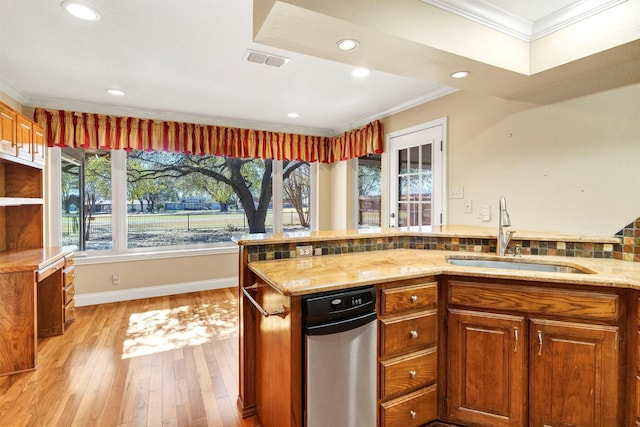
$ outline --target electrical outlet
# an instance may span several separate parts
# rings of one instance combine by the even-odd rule
[[[471,214],[472,212],[472,200],[468,199],[464,201],[464,213],[467,214]]]
[[[311,245],[307,245],[305,246],[298,246],[296,247],[296,251],[297,257],[308,257],[313,255],[313,246]]]
[[[119,274],[113,274],[112,277],[112,285],[120,285],[120,278]]]

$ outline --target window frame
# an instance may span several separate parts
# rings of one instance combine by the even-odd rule
[[[141,248],[128,248],[127,209],[127,178],[126,174],[127,152],[123,150],[111,150],[112,249],[106,250],[76,251],[78,258],[88,257],[93,261],[112,262],[116,260],[151,259],[178,256],[197,256],[209,254],[237,253],[238,247],[233,241],[223,244],[201,244],[168,246]],[[62,150],[58,147],[48,148],[46,163],[47,173],[45,174],[46,202],[45,240],[48,246],[62,246],[62,211],[61,172]],[[282,232],[283,216],[282,190],[283,180],[283,160],[273,160],[272,183],[273,229],[273,233]],[[317,165],[314,161],[310,166],[310,193],[314,195],[317,191]],[[312,218],[316,217],[316,203],[312,196],[309,200]],[[315,229],[316,222],[311,220],[311,230]],[[277,196],[280,202],[275,202]]]

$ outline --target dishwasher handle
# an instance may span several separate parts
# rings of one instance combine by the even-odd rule
[[[376,320],[377,318],[377,313],[374,311],[352,317],[313,325],[305,325],[304,330],[305,335],[325,335],[339,333],[355,329]]]
[[[254,285],[246,287],[242,289],[244,295],[256,308],[264,317],[274,316],[278,316],[284,318],[286,317],[288,313],[284,304],[281,309],[271,312],[268,311],[261,306],[253,297],[248,290],[255,290],[259,289],[259,285],[255,284]]]

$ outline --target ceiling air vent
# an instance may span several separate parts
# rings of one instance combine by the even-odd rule
[[[289,58],[279,56],[262,52],[255,51],[248,49],[245,53],[244,58],[249,62],[266,65],[278,68],[282,68],[289,62]]]

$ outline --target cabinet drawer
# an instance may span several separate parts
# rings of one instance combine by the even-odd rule
[[[64,310],[64,323],[66,324],[71,322],[74,321],[75,317],[75,303],[74,299],[71,299],[67,305],[65,305]]]
[[[381,352],[381,357],[407,352],[411,352],[425,348],[435,346],[437,342],[437,310],[432,310],[413,315],[380,320]]]
[[[65,257],[65,268],[67,268],[74,265],[74,257],[73,255],[69,255]]]
[[[64,298],[64,304],[65,306],[71,301],[74,299],[75,291],[75,284],[71,283],[69,286],[65,287],[64,292],[63,290]]]
[[[383,400],[392,396],[396,396],[421,387],[429,385],[435,382],[437,375],[437,352],[435,347],[428,350],[400,357],[381,362],[380,367],[380,376],[381,398]]]
[[[386,427],[411,427],[424,425],[437,417],[437,389],[436,384],[432,386],[382,404],[381,405],[381,426]]]
[[[381,293],[381,313],[382,315],[400,312],[406,310],[435,308],[437,305],[437,282],[433,281],[427,283],[401,287],[397,288],[391,288],[383,289]]]
[[[585,319],[614,321],[618,320],[620,308],[618,295],[595,292],[549,289],[532,286],[508,285],[501,284],[464,282],[452,280],[450,282],[448,300],[450,304],[469,306],[476,308],[485,308],[495,310],[513,310],[520,313],[539,314]]]
[[[39,282],[45,279],[64,267],[64,259],[61,259],[49,265],[42,269],[37,272],[37,281]],[[57,288],[60,289],[60,287]]]
[[[64,287],[66,287],[73,283],[75,278],[75,269],[72,265],[72,267],[69,267],[64,270]]]

